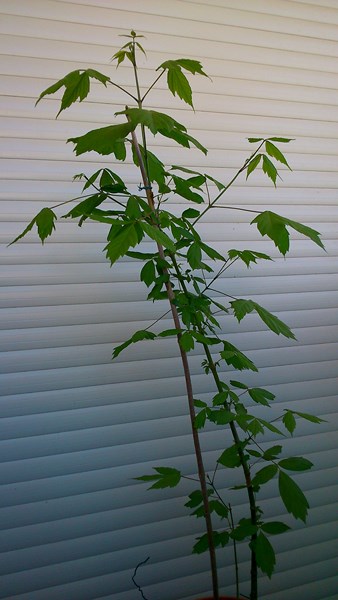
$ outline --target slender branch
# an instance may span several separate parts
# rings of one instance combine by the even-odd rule
[[[157,77],[148,89],[143,96],[141,100],[143,104],[143,102],[144,100],[151,90],[156,84],[162,76],[164,74],[165,70],[163,69],[159,76]]]
[[[218,201],[227,190],[231,187],[238,177],[247,167],[250,162],[258,153],[261,148],[264,144],[266,140],[263,140],[256,149],[240,168],[231,180],[209,205],[200,214],[193,223],[194,226]],[[234,206],[233,209],[237,209]]]
[[[143,600],[147,600],[147,598],[145,597],[141,587],[139,585],[136,581],[136,575],[139,568],[141,566],[145,564],[149,561],[150,557],[146,557],[148,558],[138,564],[135,568],[132,578],[133,583],[140,593],[143,599]]]
[[[113,80],[108,80],[108,84],[109,83],[115,87],[126,93],[128,95],[136,102],[137,102],[137,98],[132,94],[126,90],[126,89],[112,81]]]

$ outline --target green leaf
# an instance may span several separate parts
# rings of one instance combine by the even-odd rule
[[[237,416],[230,411],[225,409],[220,409],[218,410],[213,410],[208,417],[210,421],[218,425],[224,425],[229,423],[233,421],[236,417]]]
[[[220,352],[221,357],[225,360],[228,365],[232,365],[235,368],[239,370],[248,369],[253,371],[257,371],[257,368],[251,360],[242,353],[234,346],[228,342],[224,342],[224,350]]]
[[[306,413],[295,411],[291,411],[295,414],[300,417],[313,423],[317,423],[326,422],[325,420],[314,415],[313,415]]]
[[[241,463],[239,458],[238,449],[237,445],[233,445],[225,450],[218,459],[217,462],[228,468],[234,468],[239,467]]]
[[[287,143],[294,140],[291,138],[275,137],[269,138],[270,142],[271,141],[282,143]]]
[[[167,70],[167,79],[168,87],[174,96],[177,94],[180,98],[188,104],[193,107],[191,87],[188,80],[181,70],[184,69],[193,74],[197,73],[206,76],[202,69],[202,65],[199,61],[188,59],[180,59],[176,60],[169,60],[161,64],[158,68],[159,69]]]
[[[285,414],[283,416],[282,420],[285,427],[289,432],[292,436],[296,426],[296,420],[292,411],[290,411],[286,410]]]
[[[207,403],[198,399],[194,399],[194,406],[198,407],[203,408],[207,407]]]
[[[275,188],[276,186],[276,180],[278,175],[278,171],[274,165],[266,155],[263,155],[263,172],[273,181]]]
[[[140,274],[140,278],[148,287],[154,282],[156,278],[156,274],[155,267],[153,260],[149,260],[151,261],[146,262],[142,269]]]
[[[251,143],[255,143],[263,141],[263,138],[259,138],[252,137],[248,138],[247,138],[250,144]]]
[[[282,446],[280,445],[275,445],[267,449],[263,454],[263,459],[268,461],[276,458],[276,457],[282,450]]]
[[[278,161],[286,165],[287,166],[290,171],[291,169],[285,157],[281,151],[273,144],[269,141],[266,141],[265,146],[267,153]]]
[[[276,564],[275,554],[271,544],[264,534],[260,532],[255,540],[250,542],[250,546],[254,551],[258,567],[271,578],[273,572]]]
[[[208,151],[201,143],[185,131],[182,131],[178,129],[173,129],[171,130],[160,130],[161,135],[170,138],[174,140],[179,144],[186,148],[190,148],[192,144],[206,155]]]
[[[189,180],[184,179],[174,175],[172,177],[175,184],[175,188],[174,193],[175,193],[186,199],[199,204],[205,202],[202,196],[196,192],[192,191],[191,186],[189,183]]]
[[[220,547],[218,546],[224,547],[228,543],[229,539],[229,534],[225,531],[220,533],[216,531],[213,531],[212,534],[213,539],[213,543],[215,547]],[[200,554],[208,550],[209,546],[208,535],[204,534],[202,537],[196,539],[198,539],[193,548],[192,552],[196,554]]]
[[[112,359],[114,359],[126,348],[130,345],[137,342],[145,340],[152,340],[156,338],[155,334],[149,331],[145,330],[139,330],[134,333],[133,336],[126,341],[122,344],[114,348],[113,354],[112,355]]]
[[[206,409],[202,409],[195,417],[194,422],[194,428],[196,429],[200,429],[204,427],[205,425],[206,420],[207,416],[207,411]]]
[[[290,527],[282,522],[276,521],[271,521],[273,522],[264,523],[261,525],[261,529],[266,533],[270,534],[271,535],[277,535],[285,532],[291,529],[290,528]]]
[[[238,541],[243,541],[246,537],[250,537],[257,532],[257,526],[252,524],[250,519],[241,518],[236,528],[231,532],[230,537]]]
[[[277,473],[278,469],[277,465],[272,464],[265,467],[264,467],[256,473],[252,480],[252,484],[255,486],[259,486],[266,483],[272,479],[274,478]]]
[[[265,428],[279,435],[283,435],[283,434],[280,429],[279,429],[271,423],[265,420],[260,418],[261,419],[257,419]]]
[[[184,332],[180,338],[179,343],[181,348],[186,352],[188,352],[194,348],[194,339],[191,333],[187,331],[188,332]]]
[[[218,252],[218,251],[206,244],[202,242],[200,242],[200,246],[207,256],[213,260],[220,260],[224,262],[227,260]]]
[[[67,217],[76,218],[83,215],[87,219],[93,210],[99,206],[106,198],[105,194],[98,193],[94,195],[87,198],[79,203],[65,215],[63,215],[63,218],[69,218]]]
[[[102,155],[107,155],[111,154],[115,155],[116,159],[124,161],[126,157],[125,139],[134,128],[130,122],[117,125],[113,125],[93,130],[80,137],[70,138],[66,142],[72,142],[75,146],[75,153],[77,156],[87,152],[94,151]]]
[[[252,172],[256,169],[260,162],[262,157],[262,154],[257,154],[249,163],[247,169],[247,173],[246,180]]]
[[[271,405],[269,401],[273,401],[275,397],[275,395],[270,392],[269,391],[262,388],[252,388],[248,390],[248,392],[250,396],[255,402],[263,405],[267,406]]]
[[[252,220],[251,224],[255,223],[262,236],[267,235],[284,256],[289,249],[289,233],[286,227],[290,227],[302,234],[308,237],[315,243],[322,248],[324,247],[320,239],[320,234],[311,228],[276,214],[270,211],[264,211]]]
[[[230,380],[230,384],[234,387],[245,390],[249,389],[247,385],[235,380]]]
[[[43,244],[46,238],[52,234],[53,230],[55,230],[55,226],[54,222],[57,218],[56,214],[49,208],[45,207],[39,212],[27,226],[24,231],[11,242],[8,246],[12,245],[25,236],[33,227],[35,225],[37,226],[38,234]]]
[[[135,259],[141,260],[152,259],[156,257],[156,253],[149,253],[139,252],[129,251],[125,254],[128,256]]]
[[[272,331],[278,335],[282,335],[287,338],[296,339],[295,336],[288,326],[274,315],[258,304],[254,302],[254,308],[262,320],[268,327]]]
[[[289,458],[280,460],[278,465],[284,469],[294,471],[302,471],[307,470],[312,468],[313,464],[312,462],[302,457],[291,457]]]
[[[192,269],[196,269],[201,268],[202,254],[200,246],[197,242],[193,242],[190,246],[187,253],[187,258],[188,262]]]
[[[110,260],[111,265],[115,263],[120,257],[125,255],[128,250],[132,247],[136,246],[139,242],[139,238],[134,224],[128,224],[120,227],[116,235],[114,235],[111,240],[108,233],[108,243],[105,248],[107,258]]]
[[[227,518],[229,513],[229,508],[220,501],[218,500],[210,500],[210,511],[212,512],[216,512],[217,515],[223,519]]]
[[[199,216],[200,214],[201,213],[197,210],[192,208],[187,208],[189,209],[184,210],[181,216],[187,219],[193,219]]]
[[[297,519],[301,519],[304,523],[306,520],[307,514],[309,506],[305,496],[299,487],[284,471],[279,471],[279,491],[283,502],[288,512],[293,515]]]
[[[69,73],[63,78],[42,92],[36,102],[36,106],[44,96],[53,94],[62,87],[66,87],[61,102],[61,108],[57,114],[57,118],[61,112],[78,100],[81,102],[86,98],[90,90],[90,78],[96,79],[106,86],[107,82],[110,81],[110,78],[93,69],[89,69],[85,70],[76,70]]]
[[[213,398],[213,406],[217,406],[224,405],[224,404],[227,400],[229,395],[229,392],[228,391],[224,391],[216,394]]]
[[[257,263],[257,259],[272,260],[271,257],[263,253],[246,250],[241,251],[235,249],[231,249],[228,251],[228,255],[231,260],[238,258],[244,262],[249,269],[250,262]]]
[[[175,252],[175,246],[171,239],[162,231],[156,227],[151,225],[144,221],[140,221],[140,225],[145,233],[152,239],[158,243],[172,252]]]
[[[150,481],[155,480],[155,482],[149,489],[161,489],[169,487],[175,487],[179,484],[181,477],[181,472],[176,469],[167,467],[155,467],[154,470],[158,473],[157,475],[143,476],[136,478],[136,479],[144,481]]]

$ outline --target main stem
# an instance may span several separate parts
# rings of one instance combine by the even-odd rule
[[[177,333],[177,338],[184,374],[189,410],[195,454],[198,468],[198,475],[202,494],[209,549],[209,553],[211,566],[212,582],[214,600],[219,600],[219,593],[218,578],[216,558],[211,517],[208,496],[205,470],[202,455],[198,431],[195,427],[195,416],[194,400],[190,369],[187,354],[182,348],[180,344],[181,334]],[[137,156],[144,186],[149,206],[153,212],[155,210],[153,194],[135,132],[134,130],[132,133],[132,142]],[[177,309],[174,303],[175,295],[170,281],[166,281],[165,285],[172,315],[175,327],[178,330],[182,329]],[[158,252],[160,257],[165,261],[165,256],[163,248],[161,244],[157,243]]]

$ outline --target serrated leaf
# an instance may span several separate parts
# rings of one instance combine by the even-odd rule
[[[173,175],[173,179],[175,186],[174,192],[180,196],[188,200],[199,204],[205,202],[202,196],[196,192],[192,190],[188,180],[180,178],[180,177]]]
[[[237,541],[241,541],[248,537],[250,537],[257,532],[257,526],[253,524],[250,519],[242,518],[236,528],[232,530],[229,536]]]
[[[283,502],[288,512],[293,515],[296,519],[300,519],[305,523],[309,506],[309,505],[303,493],[299,487],[284,471],[279,471],[279,491]]]
[[[200,246],[207,256],[213,260],[220,260],[224,262],[227,260],[218,252],[218,251],[206,244],[202,242],[200,242]]]
[[[317,423],[326,422],[325,419],[320,418],[314,415],[313,415],[306,413],[295,411],[291,411],[295,414],[300,417],[313,423]]]
[[[181,330],[179,329],[174,328],[172,329],[168,329],[163,331],[158,334],[158,337],[169,337],[176,336],[181,333]]]
[[[238,258],[244,262],[249,269],[249,267],[251,262],[256,263],[258,259],[268,260],[272,260],[271,257],[263,253],[256,252],[248,250],[244,250],[242,251],[234,249],[230,249],[228,252],[228,255],[231,260]]]
[[[203,408],[207,407],[207,403],[198,399],[194,399],[194,406],[198,407]]]
[[[190,246],[187,253],[187,260],[192,269],[196,269],[201,268],[202,254],[200,246],[197,242],[193,242]]]
[[[291,171],[291,169],[285,157],[281,151],[273,144],[272,145],[271,141],[266,141],[265,146],[267,153],[278,161],[286,165]]]
[[[249,387],[245,384],[236,380],[230,380],[230,384],[234,387],[245,390],[249,389],[247,388]]]
[[[174,65],[170,68],[168,68],[167,77],[168,88],[175,97],[176,93],[180,98],[192,107],[193,107],[192,96],[192,90],[188,80],[182,71],[179,65]]]
[[[175,252],[175,246],[171,239],[162,231],[156,227],[151,225],[144,221],[140,221],[140,225],[145,233],[152,239],[164,247],[173,252]]]
[[[170,138],[174,140],[183,147],[190,148],[192,144],[198,149],[205,155],[207,155],[208,150],[197,140],[185,131],[182,131],[178,129],[173,129],[171,130],[160,130],[159,133],[164,136]]]
[[[276,180],[278,175],[278,171],[274,165],[266,155],[263,155],[263,166],[262,164],[263,172],[273,181],[275,188],[276,186]]]
[[[255,402],[263,405],[267,406],[271,405],[269,401],[273,401],[275,397],[275,395],[270,392],[269,391],[262,388],[252,388],[248,390],[248,392],[250,396]]]
[[[186,352],[188,352],[194,348],[194,339],[191,333],[189,332],[184,332],[180,338],[179,343],[182,349]]]
[[[271,578],[273,572],[276,564],[275,554],[271,544],[264,534],[260,532],[255,540],[250,542],[250,546],[254,551],[258,567]]]
[[[239,370],[248,369],[253,371],[257,371],[257,368],[251,360],[241,352],[234,346],[228,342],[223,342],[224,349],[220,353],[221,357],[225,360],[228,365],[230,365]]]
[[[212,512],[216,512],[216,513],[220,518],[224,519],[228,517],[229,512],[229,508],[220,501],[218,500],[210,500],[209,504],[211,513]]]
[[[283,459],[279,461],[278,465],[284,469],[294,471],[302,471],[307,470],[312,468],[313,464],[311,461],[302,457],[292,457],[284,459]]]
[[[74,138],[69,138],[66,143],[71,142],[75,145],[74,151],[77,156],[87,152],[94,151],[102,155],[114,154],[117,160],[125,160],[126,154],[125,139],[134,128],[130,122],[117,125],[112,125],[90,131],[82,136]]]
[[[51,235],[52,231],[55,230],[55,223],[54,223],[57,218],[56,214],[49,208],[45,207],[37,214],[27,226],[22,233],[13,240],[8,246],[10,246],[18,241],[18,240],[23,238],[33,227],[35,225],[37,226],[38,234],[43,245],[46,238]]]
[[[250,143],[254,143],[258,142],[263,141],[263,138],[259,138],[251,137],[249,138],[247,138],[249,142]]]
[[[139,242],[139,238],[134,224],[128,224],[120,227],[117,234],[109,240],[105,248],[107,258],[110,260],[111,265],[115,263],[120,257],[125,255],[128,250],[132,247],[136,246]]]
[[[250,222],[256,224],[258,229],[262,236],[267,235],[284,256],[289,249],[289,233],[287,229],[287,226],[292,228],[311,239],[315,243],[322,248],[324,247],[320,239],[320,234],[311,228],[276,214],[270,211],[264,211]]]
[[[293,412],[287,410],[283,416],[282,420],[285,427],[289,432],[292,435],[296,427],[296,420],[293,414]]]
[[[206,420],[207,416],[207,411],[206,409],[202,409],[195,417],[194,422],[194,428],[196,429],[200,429],[204,427],[205,425]]]
[[[281,143],[287,143],[294,140],[291,138],[276,137],[272,137],[268,139],[271,141],[273,141]]]
[[[66,87],[62,98],[60,110],[57,114],[57,118],[61,112],[78,100],[81,102],[86,98],[90,90],[90,78],[96,79],[105,85],[110,79],[110,78],[93,69],[89,69],[85,70],[76,70],[69,73],[63,78],[42,92],[36,102],[36,106],[44,96],[53,94],[62,87]]]
[[[83,215],[87,219],[93,210],[99,206],[106,198],[105,194],[98,193],[91,196],[87,198],[79,203],[65,215],[63,215],[63,218],[69,218],[67,217],[76,218]]]
[[[262,157],[262,154],[258,154],[250,161],[247,168],[247,172],[246,179],[248,179],[249,175],[256,169],[260,162]]]
[[[272,464],[262,468],[255,475],[252,480],[252,484],[255,486],[264,484],[274,478],[277,473],[278,469],[277,465]]]
[[[290,527],[282,522],[276,521],[272,521],[270,522],[264,523],[261,525],[261,529],[266,533],[270,534],[271,535],[277,535],[285,532],[291,529],[290,528]]]
[[[155,467],[154,470],[157,471],[157,475],[144,476],[135,478],[144,481],[156,481],[149,489],[161,489],[169,487],[176,487],[180,481],[181,477],[181,472],[176,469],[167,467]]]
[[[114,359],[125,349],[130,345],[137,342],[145,340],[152,340],[156,338],[155,334],[149,331],[145,330],[139,330],[134,333],[131,337],[122,344],[120,345],[115,347],[112,355],[112,359]]]
[[[217,406],[224,405],[225,402],[227,401],[229,393],[228,391],[224,391],[217,393],[213,398],[213,406]]]

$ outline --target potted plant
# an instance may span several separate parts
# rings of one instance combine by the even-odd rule
[[[279,175],[276,162],[290,168],[279,146],[290,142],[289,138],[248,138],[254,149],[229,182],[223,183],[207,174],[179,165],[166,166],[149,148],[149,133],[162,136],[188,149],[194,147],[206,155],[207,149],[188,133],[186,127],[166,114],[145,108],[145,102],[158,81],[166,78],[169,91],[193,108],[192,91],[186,74],[206,77],[200,62],[189,59],[167,60],[158,67],[153,82],[145,91],[140,84],[137,54],[144,51],[137,34],[132,30],[126,42],[113,58],[118,65],[126,60],[133,68],[135,87],[133,93],[116,83],[109,77],[93,69],[73,71],[44,91],[37,101],[64,88],[58,115],[76,101],[83,101],[89,94],[91,79],[125,92],[128,105],[117,112],[118,122],[71,139],[76,155],[93,151],[103,155],[110,155],[117,161],[125,161],[129,151],[142,180],[138,193],[132,193],[118,173],[104,167],[92,174],[77,174],[74,178],[84,180],[82,196],[50,208],[45,206],[12,243],[16,242],[35,226],[42,243],[53,233],[57,216],[53,210],[70,202],[72,206],[63,217],[77,219],[80,226],[89,219],[109,227],[105,254],[112,265],[125,255],[141,264],[140,278],[149,289],[149,301],[168,300],[173,322],[172,328],[156,332],[152,326],[134,333],[132,337],[114,349],[114,359],[131,344],[158,338],[175,337],[182,364],[198,474],[194,483],[186,505],[194,516],[204,519],[206,532],[195,542],[194,553],[209,552],[213,600],[224,599],[219,590],[216,549],[233,543],[236,578],[235,598],[240,598],[237,552],[237,544],[246,540],[250,547],[251,563],[250,600],[258,599],[257,578],[258,568],[271,577],[275,564],[275,555],[268,537],[288,531],[289,526],[283,522],[266,520],[258,502],[260,488],[274,478],[278,478],[279,492],[287,513],[305,522],[309,503],[289,473],[311,469],[311,461],[301,457],[280,458],[283,446],[278,443],[263,448],[260,440],[266,431],[280,436],[294,431],[299,417],[317,423],[322,420],[317,417],[289,409],[271,420],[255,408],[268,411],[274,395],[266,389],[249,386],[224,369],[258,371],[253,361],[226,339],[219,322],[221,313],[231,313],[238,322],[254,311],[274,334],[294,339],[294,335],[287,325],[253,300],[222,295],[215,288],[223,273],[236,262],[242,261],[247,268],[259,261],[271,260],[269,255],[251,250],[231,249],[223,255],[203,240],[199,230],[200,221],[216,207],[253,213],[252,221],[262,236],[270,238],[283,256],[289,250],[289,230],[296,230],[323,248],[318,231],[269,211],[258,211],[222,205],[223,196],[242,173],[247,177],[260,166],[275,186]],[[188,356],[197,344],[204,354],[203,369],[213,380],[214,394],[210,404],[195,398]],[[226,468],[242,471],[242,482],[236,487],[244,489],[247,496],[247,515],[237,520],[234,507],[219,492]],[[224,429],[224,444],[212,473],[206,473],[200,442],[200,430],[206,425]],[[174,487],[187,475],[172,467],[157,466],[152,474],[142,475],[137,479],[151,483],[152,488]],[[178,213],[166,207],[173,196],[180,199],[182,210]],[[152,240],[155,246],[147,253],[142,245],[142,239]]]

